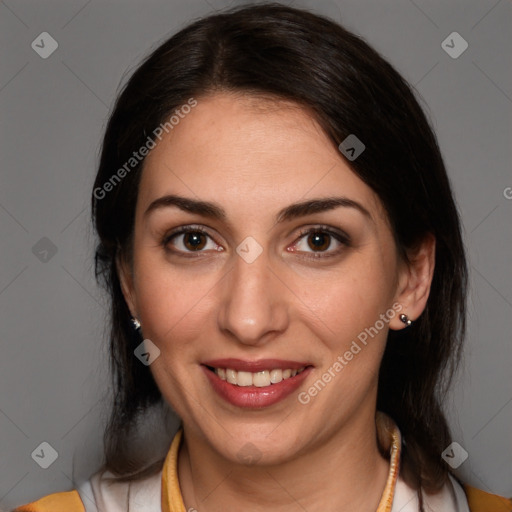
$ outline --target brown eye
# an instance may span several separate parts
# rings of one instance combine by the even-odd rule
[[[180,228],[166,235],[162,241],[162,244],[167,251],[186,256],[189,253],[196,253],[207,252],[203,249],[209,249],[217,251],[221,250],[222,248],[213,242],[210,235],[205,230],[200,227],[189,226],[189,227]],[[208,247],[208,242],[211,241],[211,247]]]
[[[331,235],[321,232],[315,232],[308,235],[307,239],[309,247],[315,250],[325,251],[329,247],[331,239]]]
[[[327,227],[322,226],[305,230],[300,233],[299,241],[295,243],[293,252],[300,252],[307,253],[302,257],[309,258],[323,258],[337,255],[350,245],[350,237],[345,233],[331,230]]]
[[[206,244],[205,238],[206,238],[204,234],[197,232],[186,232],[183,237],[183,244],[188,250],[193,251],[201,250]]]

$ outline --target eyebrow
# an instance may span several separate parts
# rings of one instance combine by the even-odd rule
[[[365,216],[372,220],[372,217],[368,210],[359,203],[351,199],[344,197],[328,197],[324,198],[319,198],[291,204],[279,211],[274,222],[279,223],[292,220],[296,218],[308,215],[332,210],[340,207],[344,207],[356,209]],[[145,217],[152,212],[163,208],[176,207],[184,211],[223,221],[227,220],[227,215],[224,209],[218,204],[211,202],[193,199],[171,194],[159,198],[153,201],[148,207],[144,213]]]

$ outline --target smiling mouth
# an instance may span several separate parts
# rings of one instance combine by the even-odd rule
[[[272,369],[255,372],[239,371],[229,368],[218,368],[207,366],[207,368],[218,376],[222,380],[236,386],[245,387],[251,386],[260,387],[265,387],[280,383],[284,380],[292,378],[301,373],[307,368],[306,366],[296,369]]]

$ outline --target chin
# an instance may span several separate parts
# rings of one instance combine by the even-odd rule
[[[221,439],[212,439],[208,436],[209,440],[219,454],[235,463],[240,463],[246,465],[270,465],[279,464],[291,459],[296,455],[301,444],[298,432],[296,436],[288,427],[279,432],[279,428],[274,424],[264,427],[252,425],[238,428],[236,432],[230,431],[231,435],[224,432]]]

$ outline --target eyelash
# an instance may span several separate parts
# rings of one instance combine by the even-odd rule
[[[174,238],[180,235],[191,233],[200,233],[210,238],[209,232],[200,226],[188,226],[178,228],[165,235],[160,244],[169,252],[185,257],[201,257],[202,250],[197,252],[189,251],[186,252],[173,250],[168,248],[169,242]],[[338,241],[342,246],[349,247],[351,243],[350,237],[346,234],[342,232],[334,231],[327,226],[321,225],[301,230],[297,241],[301,240],[304,236],[317,233],[326,234]],[[297,254],[302,258],[310,260],[314,259],[325,258],[336,256],[345,248],[341,247],[336,250],[328,252],[316,252],[308,253],[311,255]]]

